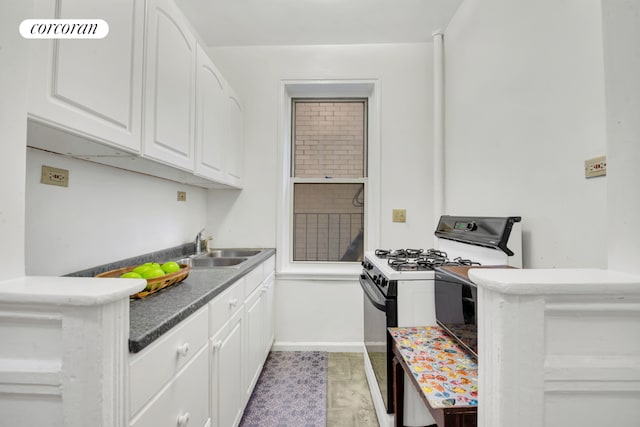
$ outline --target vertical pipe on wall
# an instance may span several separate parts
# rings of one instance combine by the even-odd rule
[[[443,34],[440,30],[433,33],[434,77],[434,148],[433,168],[434,174],[434,198],[433,203],[435,224],[434,229],[440,217],[445,211],[445,205],[444,188],[445,182],[444,124],[444,57]]]

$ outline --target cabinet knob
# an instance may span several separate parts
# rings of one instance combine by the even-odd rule
[[[191,415],[187,412],[177,417],[177,423],[178,427],[186,427],[189,421],[190,416]]]
[[[189,351],[189,346],[188,342],[186,342],[181,345],[177,347],[177,354],[183,357],[186,357]]]
[[[238,300],[236,298],[232,298],[229,302],[230,307],[236,307],[238,303]]]
[[[220,349],[222,345],[222,341],[220,340],[216,340],[218,341],[213,342],[212,347],[214,352],[218,349]]]

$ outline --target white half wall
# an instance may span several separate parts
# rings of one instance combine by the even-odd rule
[[[26,196],[26,275],[61,275],[126,258],[175,246],[192,241],[197,232],[205,226],[206,190],[98,164],[53,154],[34,149],[27,150]],[[69,188],[40,184],[41,165],[46,165],[69,170]],[[177,202],[177,191],[187,191],[187,202]]]
[[[640,211],[640,193],[638,189],[640,180],[640,77],[640,3],[634,0],[602,0],[603,16],[605,73],[606,80],[608,156],[607,162],[608,246],[608,260],[610,269],[632,273],[640,275],[640,229],[637,225]]]
[[[207,222],[217,246],[256,246],[275,247],[277,219],[277,180],[281,173],[277,158],[280,92],[280,81],[285,80],[350,80],[378,80],[380,90],[380,118],[381,170],[370,170],[369,174],[378,174],[381,181],[380,245],[386,247],[414,246],[419,247],[432,247],[433,226],[432,121],[432,99],[433,83],[432,48],[430,44],[241,47],[209,48],[208,53],[242,99],[245,109],[245,141],[244,188],[242,192],[211,190],[207,210]],[[352,282],[328,282],[319,277],[309,281],[276,281],[276,341],[285,343],[339,341],[343,343],[362,340],[362,295],[355,277]],[[407,223],[391,223],[391,211],[394,207],[407,209]],[[330,301],[330,305],[322,305],[314,301]],[[277,252],[278,257],[288,254]]]
[[[23,276],[25,271],[24,237],[25,227],[25,162],[27,98],[28,86],[26,77],[28,68],[28,42],[20,36],[18,29],[19,23],[30,16],[31,2],[2,2],[0,14],[0,144],[2,151],[0,158],[0,180],[2,187],[0,202],[0,281]]]
[[[606,178],[584,179],[584,160],[606,153],[601,11],[599,0],[568,1],[542,0],[519,2],[508,0],[468,0],[462,4],[445,32],[445,139],[445,210],[450,214],[479,215],[522,215],[524,266],[530,268],[559,267],[607,267],[607,239]]]

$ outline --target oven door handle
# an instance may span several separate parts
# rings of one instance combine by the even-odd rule
[[[376,287],[375,285],[370,282],[364,274],[361,274],[359,280],[361,286],[365,294],[371,303],[378,309],[382,311],[386,311],[386,300]]]

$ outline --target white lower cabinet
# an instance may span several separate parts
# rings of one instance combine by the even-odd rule
[[[264,288],[261,286],[249,296],[245,302],[246,344],[246,355],[245,364],[247,372],[244,383],[245,396],[248,399],[251,395],[253,388],[259,377],[264,359],[263,341],[264,329],[264,318],[266,309]]]
[[[203,427],[209,425],[209,421],[207,399],[208,395],[207,391],[208,381],[203,372],[207,372],[208,358],[208,347],[204,346],[197,354],[177,376],[169,382],[140,415],[132,420],[131,427],[185,427],[190,426]]]
[[[139,353],[130,356],[130,380],[130,427],[162,426],[173,427],[195,426],[199,427],[206,426],[209,422],[208,393],[208,379],[203,373],[208,371],[208,309],[204,307],[189,317],[174,329],[159,340]]]
[[[275,273],[273,268],[264,283],[265,293],[263,297],[265,301],[264,326],[265,326],[263,347],[262,350],[264,359],[266,359],[275,339],[275,327],[274,304],[275,280]],[[268,273],[265,267],[265,275]]]
[[[273,295],[275,257],[271,257],[231,285],[202,308],[190,316],[171,331],[139,353],[131,355],[129,363],[130,427],[164,426],[235,427],[239,425],[245,408],[262,369],[274,339]]]
[[[211,340],[211,373],[210,408],[213,427],[233,427],[238,425],[241,419],[246,401],[243,392],[243,365],[244,341],[243,337],[244,329],[244,314],[241,309],[228,322]]]

